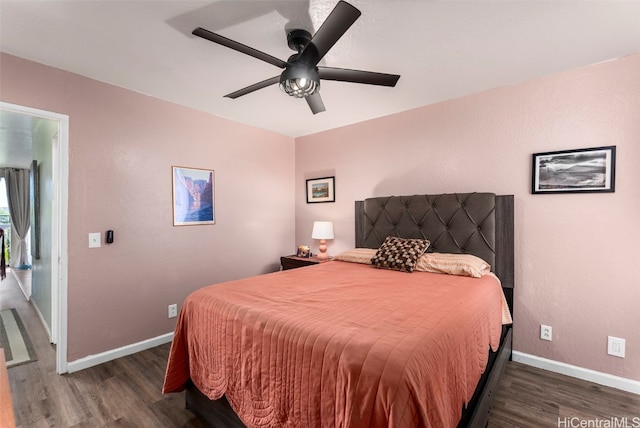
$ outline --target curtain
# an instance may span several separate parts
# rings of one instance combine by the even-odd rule
[[[6,263],[5,256],[6,258],[5,249],[5,234],[4,230],[0,227],[0,280],[4,280],[6,277]],[[3,178],[5,173],[5,169],[0,167],[0,178]]]
[[[14,267],[18,268],[26,265],[30,265],[29,256],[27,249],[26,236],[30,226],[30,179],[29,170],[7,168],[4,175],[6,184],[9,210],[15,233],[18,238],[17,253],[17,257],[14,258],[12,253],[12,259],[15,260]]]
[[[4,280],[6,277],[5,251],[5,244],[4,231],[1,227],[0,230],[0,253],[1,251],[0,258],[0,280]]]

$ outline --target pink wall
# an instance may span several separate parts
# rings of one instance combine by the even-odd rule
[[[635,380],[640,380],[640,281],[635,270],[640,254],[640,166],[640,58],[640,54],[631,56],[378,119],[296,139],[296,240],[299,244],[312,242],[314,251],[319,243],[310,240],[312,221],[317,220],[334,220],[336,239],[329,243],[329,253],[335,254],[354,245],[353,220],[353,201],[375,195],[483,191],[516,195],[516,272],[514,346],[517,351]],[[530,195],[531,153],[607,145],[617,145],[616,193],[607,194]],[[307,204],[305,200],[305,179],[336,175],[336,204]],[[626,359],[606,355],[607,335],[626,338]],[[553,326],[553,343],[539,340],[540,323]]]
[[[334,220],[337,239],[328,244],[332,254],[353,246],[353,201],[374,195],[482,191],[516,195],[516,279],[515,350],[640,381],[640,282],[629,267],[637,264],[640,227],[636,224],[640,210],[640,142],[640,54],[632,56],[297,139],[295,143],[290,139],[1,53],[0,68],[0,97],[3,101],[70,115],[69,262],[69,361],[164,334],[173,330],[174,321],[166,318],[167,304],[180,303],[188,293],[203,285],[277,269],[279,255],[290,252],[294,243],[309,244],[313,220]],[[530,153],[616,144],[618,153],[615,194],[530,195]],[[216,170],[216,214],[218,225],[174,228],[171,223],[171,165],[211,168]],[[336,175],[336,204],[305,204],[304,179]],[[87,233],[115,229],[116,243],[97,249],[87,249]],[[626,359],[606,356],[606,335],[627,338]],[[540,323],[554,327],[554,342],[544,342],[538,339]],[[265,186],[279,192],[263,192]]]
[[[211,283],[277,270],[280,255],[291,252],[294,244],[294,139],[250,127],[2,53],[0,64],[1,101],[70,115],[69,170],[69,194],[68,361],[74,360],[172,332],[176,321],[167,319],[167,305],[182,302],[191,291]],[[215,169],[216,226],[172,227],[171,166]],[[88,250],[88,232],[115,230],[115,243]]]

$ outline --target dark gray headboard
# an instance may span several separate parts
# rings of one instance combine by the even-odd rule
[[[363,201],[356,201],[356,247],[365,248],[378,248],[387,236],[427,239],[431,242],[431,250],[435,252],[460,253],[473,254],[486,260],[500,279],[504,288],[512,289],[514,285],[514,208],[513,195],[496,196],[492,193],[463,193],[453,194],[397,196],[369,198]]]

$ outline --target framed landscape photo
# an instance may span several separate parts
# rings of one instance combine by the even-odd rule
[[[309,179],[306,180],[306,191],[307,203],[312,203],[335,202],[335,177],[323,177],[325,178]]]
[[[615,192],[615,172],[616,146],[601,147],[541,153],[532,154],[532,193],[536,194],[547,193],[577,193],[600,192]]]
[[[173,226],[215,224],[214,203],[214,170],[180,167],[172,166],[173,180]]]

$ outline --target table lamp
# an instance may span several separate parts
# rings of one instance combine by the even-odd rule
[[[312,235],[312,239],[320,239],[319,253],[316,258],[320,260],[325,260],[329,258],[329,255],[326,253],[327,249],[326,243],[326,239],[334,239],[333,223],[329,221],[315,221],[313,226]]]

